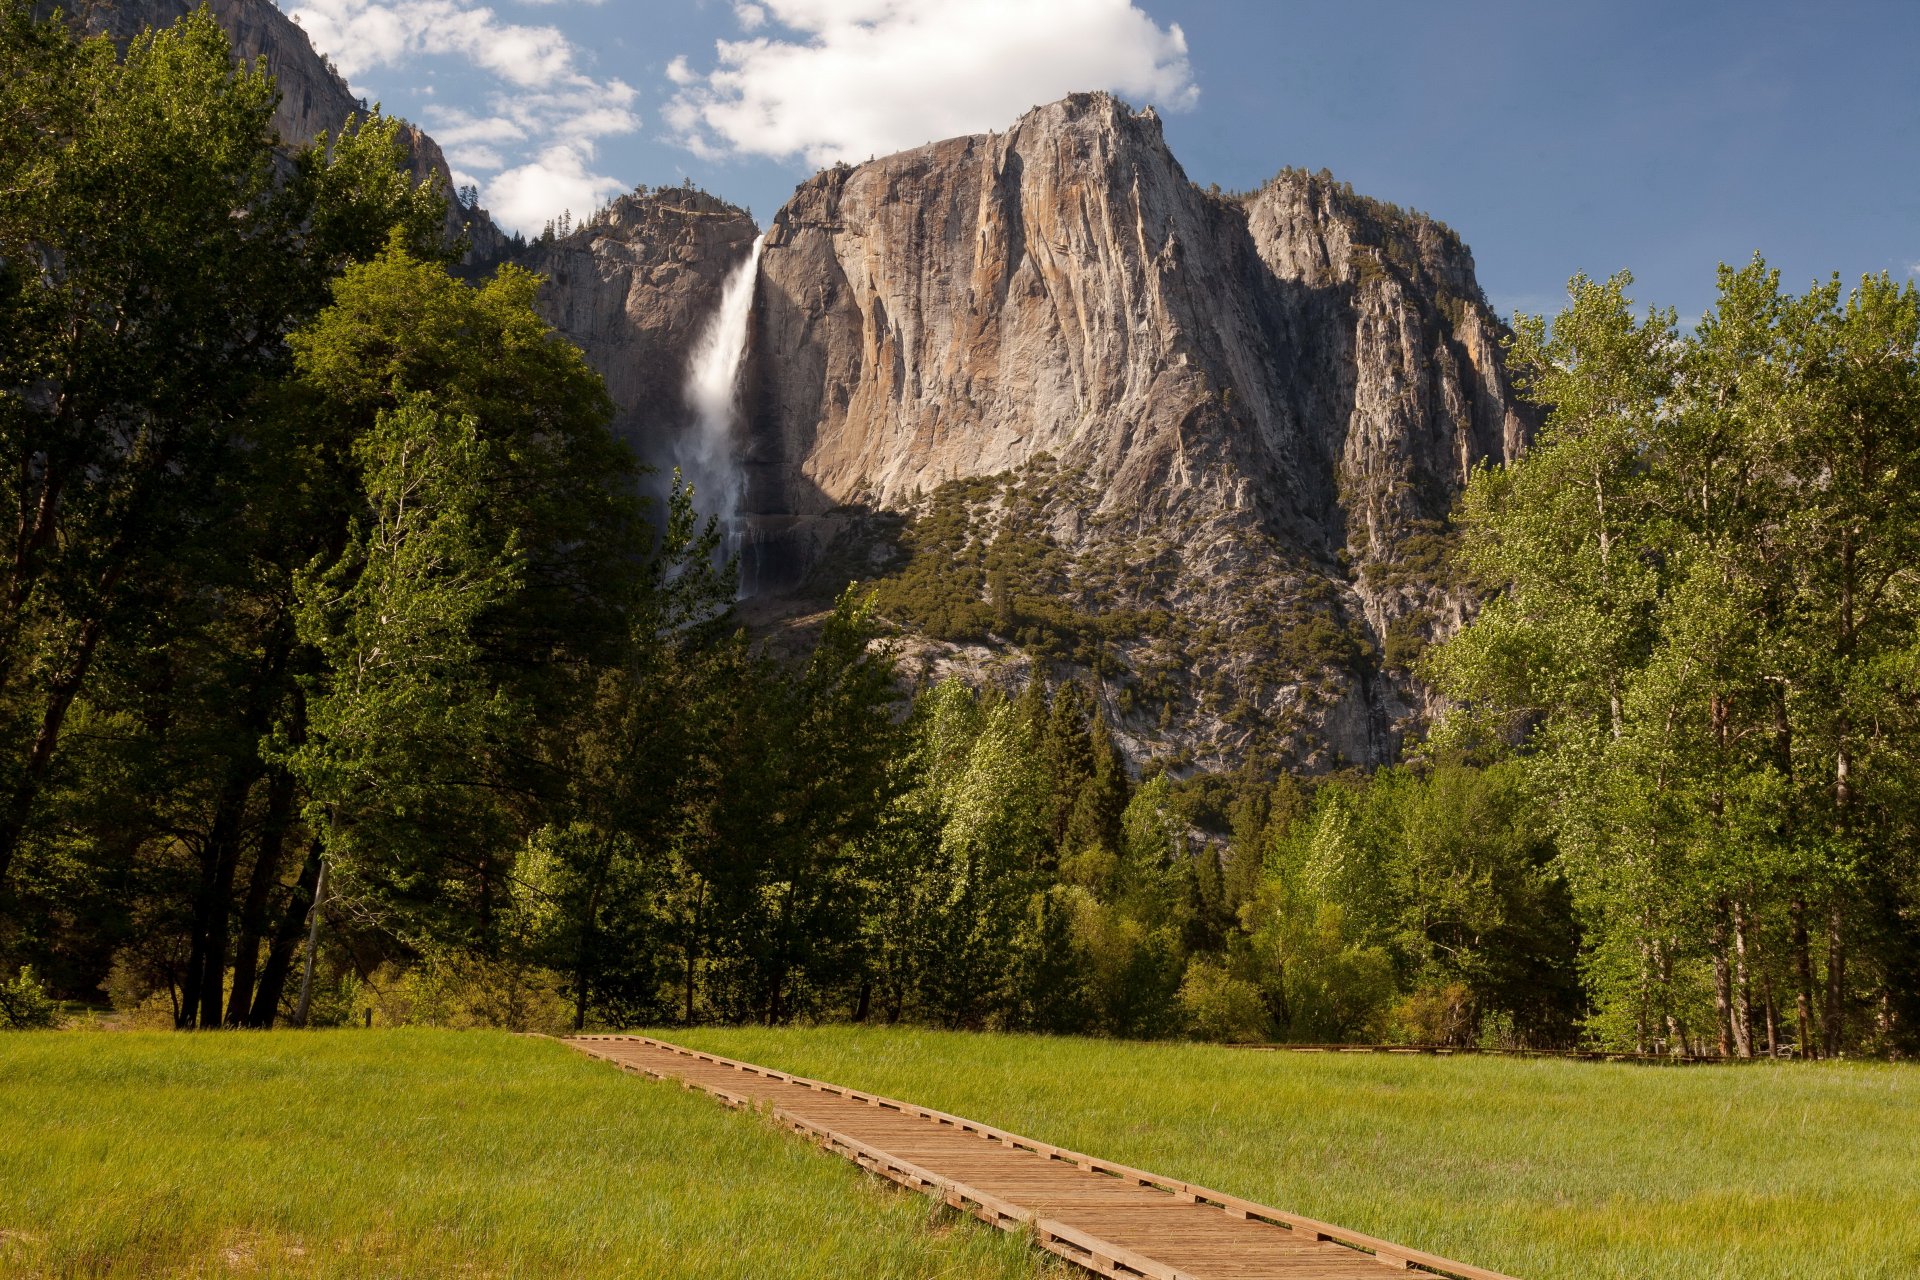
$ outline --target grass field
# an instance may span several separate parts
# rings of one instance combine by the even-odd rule
[[[1025,1277],[1069,1274],[1019,1242],[895,1190],[755,1118],[728,1111],[704,1096],[638,1080],[551,1043],[482,1032],[379,1031],[216,1035],[51,1033],[0,1035],[0,1276],[655,1277]],[[672,1031],[668,1039],[917,1101],[1535,1280],[1601,1277],[1908,1277],[1920,1269],[1920,1070],[1875,1065],[1668,1069],[1545,1061],[1258,1054],[1210,1047],[830,1028]]]
[[[1023,1243],[895,1190],[755,1118],[731,1112],[704,1096],[636,1079],[553,1043],[481,1032],[381,1031],[320,1033],[0,1034],[0,1276],[597,1277],[991,1278],[1046,1274]]]
[[[713,1029],[661,1033],[681,1043],[920,1103],[1532,1280],[1907,1277],[1920,1273],[1920,1068],[1868,1064],[1674,1068],[1553,1061],[1253,1053],[1213,1047],[832,1028],[796,1031]]]

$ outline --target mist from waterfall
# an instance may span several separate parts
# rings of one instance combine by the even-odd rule
[[[738,554],[743,536],[738,512],[744,493],[744,478],[737,455],[737,430],[740,413],[739,380],[747,345],[758,267],[765,239],[764,232],[754,240],[748,257],[726,278],[717,310],[691,351],[685,389],[686,400],[696,415],[693,431],[682,434],[674,449],[677,466],[695,489],[694,504],[703,516],[717,516],[725,536],[726,555]]]

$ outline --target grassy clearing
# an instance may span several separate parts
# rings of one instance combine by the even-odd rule
[[[9,1277],[288,1276],[311,1277],[914,1277],[1030,1277],[1047,1270],[1017,1238],[963,1224],[954,1214],[897,1191],[761,1121],[673,1087],[642,1081],[548,1042],[480,1032],[380,1031],[324,1033],[145,1034],[21,1033],[0,1036],[0,1274]]]
[[[1668,1068],[1548,1061],[1249,1053],[1216,1047],[841,1028],[805,1030],[713,1029],[662,1033],[665,1039],[921,1103],[1531,1279],[1909,1277],[1920,1271],[1920,1069],[1872,1064]]]

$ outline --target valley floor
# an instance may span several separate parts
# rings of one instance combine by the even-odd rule
[[[161,1034],[15,1033],[0,1035],[0,1275],[10,1277],[593,1277],[994,1280],[1055,1273],[1021,1242],[900,1192],[762,1122],[676,1088],[639,1081],[552,1042],[487,1032],[372,1031],[368,1032]]]
[[[925,1105],[1529,1280],[1908,1277],[1920,1268],[1920,1068],[1882,1064],[1767,1064],[1681,1067],[1538,1060],[1267,1053],[1209,1046],[846,1028],[783,1030],[717,1029],[656,1031],[673,1042]]]
[[[19,1033],[0,1036],[0,1270],[6,1276],[647,1277],[1004,1277],[1070,1274],[1021,1242],[899,1191],[783,1132],[693,1093],[633,1078],[551,1042],[493,1033],[406,1031],[254,1034]],[[665,1039],[917,1102],[1533,1280],[1603,1277],[1896,1277],[1920,1268],[1920,1071],[1884,1064],[1666,1068],[1551,1061],[1272,1054],[1203,1046],[823,1027],[819,1030],[675,1029]]]

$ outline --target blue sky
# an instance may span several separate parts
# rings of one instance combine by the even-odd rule
[[[1920,0],[1550,3],[1376,0],[638,0],[281,0],[363,94],[428,127],[502,220],[530,231],[567,206],[577,215],[634,184],[668,185],[686,178],[751,209],[763,224],[816,164],[1007,125],[1023,108],[1079,89],[1108,88],[1162,109],[1169,141],[1194,181],[1249,188],[1285,165],[1326,168],[1364,193],[1427,211],[1456,227],[1474,250],[1484,290],[1501,313],[1555,309],[1569,275],[1632,269],[1638,298],[1696,316],[1711,302],[1714,264],[1763,252],[1797,288],[1824,274],[1920,270]]]

